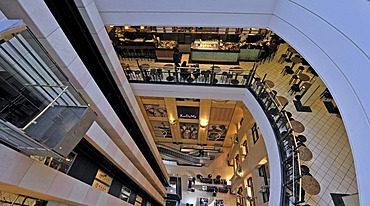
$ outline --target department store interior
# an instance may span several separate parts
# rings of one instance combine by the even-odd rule
[[[78,58],[77,69],[68,69],[76,59],[67,64],[40,35],[27,19],[14,19],[0,6],[4,16],[0,23],[0,151],[6,166],[0,177],[0,205],[56,205],[124,205],[147,206],[153,205],[184,206],[255,206],[280,205],[286,206],[345,205],[358,206],[360,202],[353,153],[340,109],[320,73],[300,51],[269,28],[239,27],[111,25],[103,25],[98,36],[84,16],[63,19],[64,9],[57,10],[59,2],[45,1],[73,52]],[[112,52],[104,53],[108,47]],[[71,55],[65,50],[63,55]]]

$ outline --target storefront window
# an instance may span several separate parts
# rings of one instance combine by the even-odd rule
[[[252,131],[253,140],[254,144],[258,141],[259,137],[257,124],[255,123],[254,123],[251,129]]]
[[[112,182],[112,177],[111,177],[105,173],[101,170],[99,169],[95,177],[95,179],[92,186],[102,191],[107,192],[109,191],[110,186]]]
[[[133,205],[137,206],[141,206],[142,202],[142,197],[138,195],[136,197],[135,204]]]
[[[247,156],[248,152],[248,149],[247,140],[245,140],[242,145],[242,154],[243,156]]]
[[[125,186],[123,186],[121,190],[120,199],[122,199],[124,201],[128,201],[128,200],[130,196],[131,190],[129,189]]]
[[[50,167],[66,174],[69,170],[73,162],[77,155],[76,153],[72,152],[65,158],[57,158],[49,157],[35,156],[31,156],[31,158],[40,162],[41,162]]]

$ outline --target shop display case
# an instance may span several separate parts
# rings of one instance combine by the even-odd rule
[[[236,43],[228,42],[223,43],[218,40],[203,41],[201,40],[195,40],[191,48],[191,61],[194,62],[198,62],[221,63],[238,63],[239,48],[238,48]]]
[[[206,41],[199,40],[195,40],[193,44],[192,43],[192,47],[193,49],[206,50],[218,50],[219,48],[219,42],[218,40]]]

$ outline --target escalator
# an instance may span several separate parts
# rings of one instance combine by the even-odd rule
[[[196,166],[198,167],[207,166],[211,163],[214,158],[214,156],[205,156],[199,157],[188,154],[183,153],[171,147],[159,144],[157,147],[163,159],[172,161],[176,161],[178,166],[179,165]]]

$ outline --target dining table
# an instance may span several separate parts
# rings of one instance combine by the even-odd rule
[[[276,103],[277,102],[280,106],[284,106],[288,104],[288,102],[287,98],[286,98],[283,96],[275,96]]]
[[[302,59],[300,57],[294,56],[296,57],[291,58],[292,64],[291,68],[293,71],[294,66],[297,64],[302,62]]]
[[[303,175],[301,179],[302,188],[306,191],[305,192],[311,195],[316,195],[320,193],[321,189],[319,182],[312,176],[310,175]]]
[[[303,161],[310,161],[313,157],[313,155],[310,149],[304,146],[300,147],[299,147],[298,151],[300,155],[300,159]]]
[[[306,74],[302,74],[302,73],[298,75],[297,76],[299,80],[298,85],[300,85],[302,81],[306,81],[310,80],[310,77]]]
[[[292,57],[293,53],[297,53],[297,52],[294,48],[290,47],[286,50],[291,54],[289,54],[288,59],[290,59]]]
[[[275,83],[270,80],[265,80],[265,84],[270,88],[272,88],[276,85],[273,84]]]
[[[292,128],[294,132],[301,133],[305,131],[305,127],[304,126],[301,122],[295,120],[291,120],[293,121],[290,121]]]

